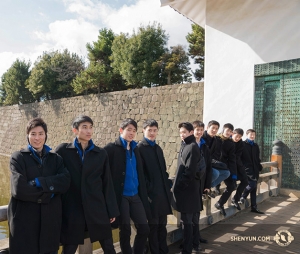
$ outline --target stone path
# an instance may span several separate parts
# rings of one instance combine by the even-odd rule
[[[231,217],[221,221],[205,229],[201,230],[201,236],[208,240],[208,244],[201,244],[204,253],[230,254],[262,253],[282,254],[285,253],[300,253],[300,200],[295,197],[276,196],[278,197],[272,197],[265,201],[259,204],[258,208],[266,213],[262,215],[250,212],[250,208],[244,210]],[[178,241],[170,246],[170,254],[174,254],[180,252]],[[288,244],[291,238],[294,238],[288,246],[280,246]],[[279,242],[277,243],[274,238]]]

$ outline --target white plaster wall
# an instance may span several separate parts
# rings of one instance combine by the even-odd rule
[[[204,122],[206,123],[213,119],[219,121],[222,125],[228,122],[232,123],[235,127],[246,129],[253,127],[254,87],[254,65],[262,63],[274,62],[291,59],[300,58],[300,0],[208,0],[206,6],[206,34],[205,57]]]

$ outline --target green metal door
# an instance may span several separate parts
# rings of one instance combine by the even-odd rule
[[[254,127],[257,132],[257,141],[261,149],[261,155],[262,161],[269,161],[272,149],[272,142],[276,139],[282,140],[284,144],[283,151],[283,168],[282,187],[300,190],[300,123],[299,119],[300,115],[300,59],[296,59],[281,62],[264,64],[255,66],[255,92],[254,115]]]

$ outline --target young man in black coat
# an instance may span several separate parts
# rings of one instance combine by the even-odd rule
[[[179,131],[182,142],[178,156],[178,163],[177,170],[174,183],[172,190],[174,197],[176,203],[177,211],[181,212],[181,220],[183,221],[184,229],[183,236],[182,253],[186,254],[195,253],[201,253],[197,250],[193,252],[193,215],[201,210],[200,184],[199,179],[196,179],[197,175],[198,168],[200,163],[200,151],[198,146],[195,140],[193,126],[190,122],[185,122],[178,125]]]
[[[244,140],[244,146],[241,158],[243,164],[247,175],[249,184],[248,185],[244,191],[241,198],[241,203],[244,203],[244,201],[250,193],[251,207],[251,212],[260,213],[258,214],[262,214],[264,213],[257,208],[256,200],[257,182],[259,178],[259,173],[262,169],[262,167],[260,157],[260,151],[258,146],[254,141],[256,136],[256,132],[252,129],[248,129],[246,132],[247,138],[245,142]]]
[[[56,254],[59,248],[62,212],[61,209],[61,194],[68,190],[70,182],[70,174],[64,166],[62,158],[55,153],[49,151],[52,149],[45,144],[47,137],[47,124],[40,118],[35,118],[28,123],[26,130],[28,143],[27,148],[17,151],[13,153],[10,160],[11,180],[11,198],[8,207],[9,241],[9,254]]]
[[[210,120],[207,126],[207,130],[204,133],[202,137],[204,140],[209,149],[210,155],[214,154],[216,147],[216,136],[220,126],[219,122],[218,122],[214,120]],[[215,195],[219,195],[220,193],[219,187],[221,182],[229,177],[230,173],[229,170],[225,169],[221,170],[214,168],[212,164],[212,172],[211,183],[212,191],[208,191],[208,196],[215,199]]]
[[[240,180],[240,184],[238,186],[235,194],[233,198],[232,199],[232,205],[236,207],[238,210],[242,210],[241,209],[239,204],[241,196],[245,188],[248,184],[248,178],[245,169],[241,160],[241,156],[243,151],[244,146],[244,142],[242,140],[243,134],[244,136],[244,132],[242,129],[238,128],[233,131],[232,140],[234,141],[235,147],[235,151],[237,170],[237,180]]]
[[[200,150],[201,157],[203,157],[205,162],[205,171],[202,176],[200,180],[200,195],[199,193],[201,200],[201,210],[203,210],[202,203],[202,197],[203,193],[210,193],[212,174],[211,157],[209,148],[206,143],[206,142],[203,137],[204,130],[205,126],[203,122],[197,120],[193,122],[194,134],[197,143]],[[207,240],[202,238],[200,235],[199,227],[200,211],[198,213],[194,214],[193,224],[194,224],[194,237],[195,242],[193,244],[193,248],[196,249],[201,249],[199,245],[199,240],[201,244],[202,243],[207,243]],[[196,238],[195,236],[196,233]]]
[[[235,151],[235,147],[234,143],[230,138],[232,134],[234,128],[232,124],[228,123],[223,126],[223,132],[216,136],[216,145],[214,153],[212,155],[212,160],[219,161],[223,163],[227,167],[224,169],[230,171],[230,176],[226,179],[224,181],[226,188],[220,198],[218,202],[216,202],[215,207],[220,210],[220,212],[223,216],[227,216],[225,211],[224,206],[231,194],[235,190],[237,175],[236,164]],[[213,167],[217,167],[213,162],[212,165]],[[220,168],[219,171],[225,170],[221,168]]]
[[[63,219],[61,237],[61,242],[63,245],[63,254],[75,254],[78,245],[84,243],[85,232],[88,232],[91,242],[99,241],[104,252],[108,254],[115,254],[112,237],[111,224],[119,214],[110,171],[108,157],[106,151],[99,147],[95,146],[92,140],[93,128],[93,122],[91,118],[87,116],[78,116],[73,122],[73,128],[72,130],[76,137],[72,143],[62,143],[56,148],[56,152],[63,158],[65,165],[69,171],[71,176],[71,183],[70,188],[66,194],[62,197],[63,207]]]
[[[172,213],[170,202],[171,188],[172,182],[168,179],[169,175],[167,171],[164,155],[162,149],[155,141],[158,133],[158,123],[153,119],[148,119],[143,124],[144,139],[138,144],[139,151],[141,156],[145,176],[149,202],[152,214],[152,219],[148,222],[150,229],[149,240],[150,252],[153,254],[164,254],[168,253],[167,238],[167,231],[166,227],[167,221],[167,215]]]
[[[127,118],[120,124],[120,136],[114,143],[110,143],[104,147],[108,154],[112,177],[114,185],[115,193],[118,205],[120,211],[120,215],[117,219],[117,223],[119,227],[120,245],[123,254],[142,254],[144,251],[148,235],[149,235],[149,228],[147,220],[151,220],[151,212],[147,194],[145,179],[140,155],[137,144],[134,140],[137,130],[137,124],[132,118]],[[134,242],[133,251],[130,244],[131,229],[130,219],[134,222],[137,232]]]

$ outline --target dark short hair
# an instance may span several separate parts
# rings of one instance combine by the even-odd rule
[[[148,119],[144,121],[143,125],[143,129],[145,129],[149,126],[150,127],[154,127],[154,126],[158,128],[158,124],[156,120],[152,119]]]
[[[191,123],[187,122],[183,122],[178,125],[179,130],[180,128],[184,128],[190,132],[194,130],[193,125]]]
[[[233,124],[227,123],[223,125],[223,131],[227,128],[231,130],[232,132],[234,130],[234,126],[232,125]]]
[[[29,121],[26,127],[26,134],[28,135],[33,128],[40,126],[42,127],[46,135],[47,133],[47,125],[42,118],[36,117],[38,118],[35,118]]]
[[[78,116],[73,120],[72,127],[78,130],[79,127],[81,123],[86,122],[88,122],[93,125],[93,123],[92,119],[88,116],[84,115],[79,115],[81,116]]]
[[[209,127],[213,125],[217,125],[219,128],[220,126],[219,122],[215,121],[216,120],[211,120],[210,122],[209,120],[207,127]]]
[[[248,133],[254,133],[252,132],[256,133],[257,132],[253,129],[249,129],[246,131],[246,135],[250,134]]]
[[[203,127],[204,129],[205,125],[202,121],[198,120],[194,121],[192,124],[194,129],[198,127]]]
[[[237,129],[234,129],[233,133],[236,134],[238,134],[242,136],[244,135],[244,133],[243,129],[239,128],[235,128]]]
[[[127,119],[124,119],[120,125],[120,128],[124,130],[127,126],[131,124],[132,125],[136,128],[137,131],[137,122],[130,118],[125,118]]]

